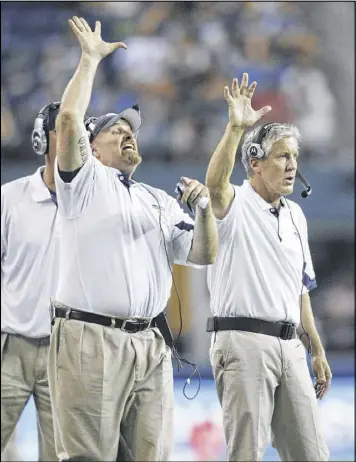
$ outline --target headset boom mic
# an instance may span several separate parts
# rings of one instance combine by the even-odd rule
[[[310,196],[312,192],[312,188],[311,186],[305,178],[300,172],[301,171],[297,170],[296,175],[301,182],[305,187],[306,189],[302,191],[301,196],[302,198],[306,198]]]

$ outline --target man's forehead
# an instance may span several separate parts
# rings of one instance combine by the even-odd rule
[[[132,131],[130,124],[125,120],[124,119],[120,119],[112,126],[124,126],[122,127],[127,128],[131,131]]]
[[[288,137],[284,137],[278,140],[273,143],[273,149],[287,149],[292,150],[297,152],[298,150],[298,143],[295,137],[289,136]]]

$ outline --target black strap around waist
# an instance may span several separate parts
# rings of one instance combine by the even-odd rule
[[[244,331],[279,337],[285,340],[296,338],[296,326],[290,323],[276,322],[270,322],[254,318],[236,317],[212,317],[208,318],[206,331],[209,332],[231,330],[235,330]]]
[[[128,333],[134,333],[142,331],[152,327],[156,327],[155,318],[147,319],[132,319],[134,318],[123,319],[86,312],[69,308],[63,308],[55,307],[55,317],[77,320],[109,327],[118,328]]]

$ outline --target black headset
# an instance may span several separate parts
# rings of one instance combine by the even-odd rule
[[[39,112],[35,120],[31,138],[32,143],[32,147],[34,151],[37,155],[44,155],[48,153],[49,147],[49,130],[48,125],[50,113],[54,110],[57,110],[60,106],[60,102],[54,102],[44,106]]]
[[[247,151],[248,156],[252,158],[257,158],[255,159],[263,160],[267,157],[263,150],[261,145],[264,138],[271,129],[275,126],[282,125],[275,122],[273,123],[269,123],[261,126],[257,133],[253,139]],[[309,197],[312,192],[312,188],[303,175],[297,169],[296,176],[302,183],[305,187],[301,194],[302,197],[305,198]]]

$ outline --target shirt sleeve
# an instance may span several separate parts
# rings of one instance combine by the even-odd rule
[[[3,187],[1,187],[1,261],[5,257],[7,249],[7,214],[5,202],[5,195]]]
[[[177,201],[170,197],[169,217],[171,226],[171,244],[173,252],[173,262],[177,264],[189,266],[200,267],[200,265],[197,265],[188,261],[188,257],[192,244],[194,232],[194,220],[186,213],[182,210]]]
[[[302,211],[301,212],[302,215],[301,220],[302,221],[301,226],[302,236],[301,236],[303,244],[304,259],[303,278],[303,284],[302,293],[304,294],[311,291],[317,287],[317,283],[312,261],[308,240],[308,236],[307,223],[306,219]]]
[[[68,219],[74,219],[80,216],[90,203],[91,202],[95,192],[95,185],[103,175],[103,166],[93,155],[89,155],[88,158],[84,164],[80,169],[71,182],[64,182],[59,173],[58,160],[55,161],[55,176],[56,190],[59,213]]]

